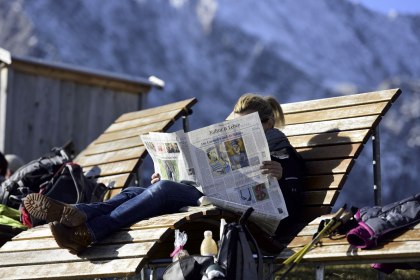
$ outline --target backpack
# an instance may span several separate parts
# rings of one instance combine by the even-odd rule
[[[75,163],[69,162],[63,164],[50,180],[46,181],[39,186],[39,193],[51,198],[68,204],[85,203],[103,201],[103,200],[108,189],[104,184],[95,182],[93,178],[88,177],[84,175],[82,167]],[[45,223],[45,221],[39,220],[29,215],[22,203],[21,208],[23,225],[24,224],[29,227],[40,225]]]
[[[24,225],[31,227],[45,223],[45,222],[30,216],[24,207],[22,201],[29,193],[41,193],[49,197],[62,202],[72,204],[102,201],[109,188],[101,183],[97,183],[93,177],[85,176],[82,167],[72,161],[69,151],[70,146],[52,148],[50,152],[37,159],[30,162],[21,167],[9,178],[1,184],[0,191],[0,203],[12,208],[21,210],[21,220]]]
[[[49,197],[62,202],[70,204],[103,201],[105,194],[108,189],[104,184],[95,182],[92,178],[85,176],[85,175],[81,166],[73,162],[69,162],[62,165],[61,167],[53,177],[48,181],[42,184],[39,192]]]
[[[22,203],[22,200],[27,194],[40,191],[39,186],[43,183],[51,179],[57,171],[61,168],[63,164],[71,161],[71,157],[66,150],[66,148],[54,148],[48,153],[39,158],[28,163],[19,168],[13,175],[2,183],[0,189],[0,203],[13,208],[18,209]]]
[[[183,257],[178,260],[174,262],[166,268],[162,276],[162,280],[197,280],[201,279],[202,280],[206,279],[204,275],[207,268],[214,264],[214,256],[189,255],[184,257]]]
[[[236,222],[225,225],[217,257],[214,263],[214,256],[205,256],[193,255],[185,256],[168,266],[163,274],[163,280],[182,280],[197,279],[206,280],[210,279],[219,280],[249,280],[262,279],[263,273],[263,267],[262,256],[255,240],[249,232],[245,223],[254,208],[249,208],[241,217],[238,224]],[[255,263],[254,252],[257,257],[258,264]]]
[[[241,217],[238,224],[236,222],[225,225],[216,262],[222,267],[225,273],[225,279],[232,280],[246,280],[263,279],[263,267],[262,256],[258,246],[255,240],[249,231],[246,225],[246,221],[253,211],[253,208],[248,208],[246,212]],[[257,262],[254,258],[254,254],[256,254]]]

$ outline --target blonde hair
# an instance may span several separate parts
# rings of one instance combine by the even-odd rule
[[[262,122],[268,121],[269,119],[273,119],[275,127],[283,128],[285,124],[285,120],[283,111],[280,104],[274,97],[270,96],[263,96],[258,94],[252,93],[246,93],[240,97],[234,107],[233,112],[239,114],[254,112],[258,112]]]

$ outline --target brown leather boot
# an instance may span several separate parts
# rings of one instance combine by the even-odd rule
[[[92,242],[92,238],[90,233],[85,223],[77,227],[67,227],[61,224],[56,221],[49,224],[52,234],[60,248],[68,249],[72,254],[77,254],[81,252],[87,248]]]
[[[28,212],[35,218],[49,222],[57,221],[69,227],[75,227],[80,225],[86,222],[86,216],[84,212],[69,204],[64,203],[50,198],[38,193],[30,193],[24,200],[24,205]]]

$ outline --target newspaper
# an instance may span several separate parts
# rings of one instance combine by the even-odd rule
[[[253,113],[235,119],[226,121],[188,132],[179,131],[171,133],[150,133],[146,135],[141,135],[141,139],[152,158],[156,172],[160,173],[161,178],[179,182],[183,180],[196,182],[202,189],[207,198],[216,206],[236,212],[243,212],[251,206],[255,209],[250,218],[267,232],[273,234],[281,220],[288,216],[283,196],[276,178],[261,173],[260,168],[262,162],[271,160],[266,137],[258,113]]]

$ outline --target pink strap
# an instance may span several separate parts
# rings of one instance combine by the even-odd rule
[[[172,253],[171,252],[170,257],[172,257],[176,255],[182,250],[183,250],[183,246],[180,246],[176,247]]]

